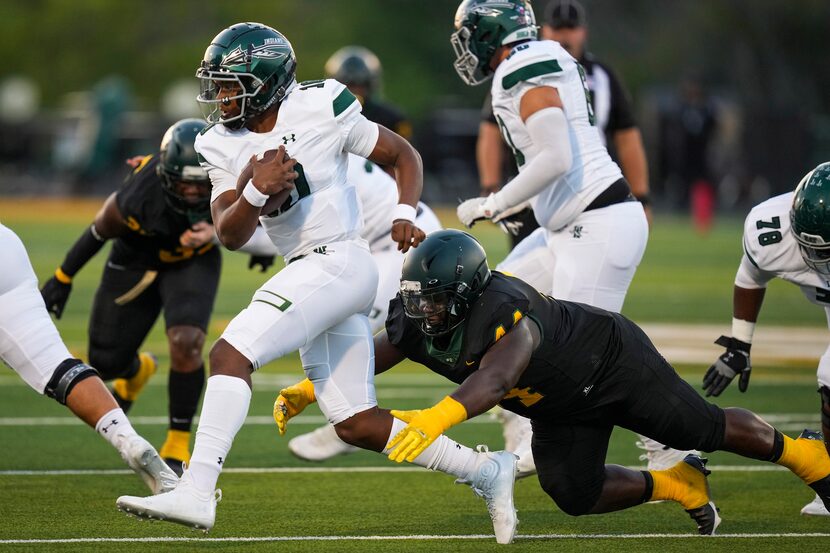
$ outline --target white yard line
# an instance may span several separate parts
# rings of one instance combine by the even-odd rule
[[[0,540],[0,544],[63,544],[86,543],[156,543],[197,542],[206,543],[261,542],[333,541],[376,541],[451,540],[492,540],[495,536],[486,534],[440,535],[425,534],[421,535],[356,536],[346,535],[312,536],[267,536],[206,538],[192,537],[154,537],[132,538],[75,538],[53,539],[8,539]],[[638,539],[711,539],[715,538],[732,539],[785,538],[793,539],[804,538],[821,538],[830,537],[830,533],[746,533],[720,534],[703,538],[697,534],[682,534],[659,533],[655,534],[518,534],[516,540],[593,539],[625,540]]]
[[[392,466],[364,466],[360,467],[249,467],[229,468],[222,470],[223,474],[253,474],[330,473],[334,474],[341,473],[414,473],[419,472],[428,473],[427,469],[413,466],[396,467]],[[0,477],[5,476],[101,476],[125,475],[134,474],[129,469],[66,469],[62,470],[0,470]],[[770,464],[758,465],[711,465],[706,467],[714,472],[775,472],[785,471],[789,469],[776,465]],[[634,470],[643,470],[645,465],[626,467]]]

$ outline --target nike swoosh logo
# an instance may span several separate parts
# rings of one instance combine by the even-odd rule
[[[465,363],[467,366],[471,366],[475,364],[475,361],[465,361]]]

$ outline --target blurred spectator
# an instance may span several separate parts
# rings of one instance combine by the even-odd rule
[[[718,115],[715,105],[704,88],[699,77],[689,74],[682,80],[679,87],[677,101],[662,115],[661,158],[664,174],[668,182],[674,182],[678,189],[676,193],[681,207],[690,207],[695,227],[698,232],[705,233],[711,228],[715,204],[714,172],[712,168],[710,150],[717,128]]]

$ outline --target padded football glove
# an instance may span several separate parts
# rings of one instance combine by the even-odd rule
[[[273,416],[279,430],[280,436],[285,434],[288,421],[301,412],[311,403],[316,401],[313,385],[310,380],[307,378],[297,383],[281,390],[275,401],[273,411]]]
[[[739,390],[744,393],[747,389],[751,371],[750,352],[751,344],[726,336],[720,336],[714,343],[725,347],[726,351],[710,367],[704,377],[703,388],[706,392],[706,397],[713,396],[719,396],[730,383],[736,375],[740,374],[739,385]]]
[[[59,281],[57,277],[53,275],[43,286],[40,291],[46,305],[47,311],[54,314],[57,319],[60,319],[66,304],[72,288],[71,282],[67,283]]]
[[[440,402],[429,409],[404,411],[391,410],[391,415],[408,424],[389,441],[386,448],[391,450],[388,455],[389,459],[399,463],[405,460],[411,462],[447,429],[467,419],[467,413],[465,407],[459,402],[448,395]]]
[[[266,272],[269,267],[273,265],[275,260],[275,256],[263,256],[251,255],[248,265],[248,269],[256,269],[257,266],[259,266],[262,273]]]

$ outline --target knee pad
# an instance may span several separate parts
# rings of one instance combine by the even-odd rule
[[[542,482],[542,478],[540,474],[540,482],[545,491],[562,511],[571,516],[579,516],[588,514],[598,500],[601,493],[601,487],[590,486],[582,488],[579,486],[550,482]]]
[[[822,425],[827,428],[830,428],[830,387],[826,386],[823,386],[818,390],[821,396],[822,401],[821,416]]]
[[[64,405],[66,404],[66,400],[74,386],[87,378],[99,376],[98,372],[93,368],[88,365],[84,364],[81,360],[72,358],[63,361],[54,372],[44,391],[44,394]]]

